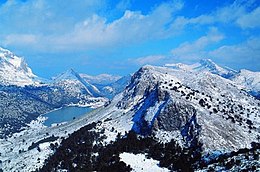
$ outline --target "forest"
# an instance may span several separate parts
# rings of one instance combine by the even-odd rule
[[[173,140],[167,143],[160,143],[153,135],[144,137],[136,134],[133,130],[123,134],[118,133],[116,140],[104,146],[102,140],[106,138],[103,131],[97,132],[95,130],[97,123],[92,123],[71,134],[68,138],[63,140],[60,146],[52,144],[52,148],[56,152],[46,160],[43,168],[36,170],[40,172],[45,172],[56,171],[59,169],[65,169],[69,171],[75,171],[79,172],[88,171],[106,171],[110,172],[117,171],[130,171],[132,170],[131,166],[121,161],[119,157],[120,153],[127,152],[136,154],[141,153],[146,154],[147,158],[152,158],[159,161],[159,166],[168,168],[171,171],[183,171],[187,172],[205,168],[209,171],[214,170],[214,164],[221,166],[227,170],[236,165],[240,165],[239,160],[235,160],[237,156],[245,155],[249,159],[251,154],[253,159],[259,159],[259,155],[260,143],[252,143],[252,149],[242,149],[228,153],[223,154],[207,160],[205,156],[202,156],[202,146],[203,144],[198,141],[190,147],[183,148]],[[250,166],[247,170],[251,171],[257,168],[256,166]]]

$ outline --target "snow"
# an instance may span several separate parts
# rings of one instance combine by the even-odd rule
[[[233,81],[239,85],[243,86],[243,87],[249,91],[256,91],[260,92],[260,72],[254,72],[247,70],[244,69],[240,71],[240,73],[233,78],[232,77],[232,81]]]
[[[75,91],[76,89],[77,87],[77,92],[81,92],[81,90],[85,90],[89,95],[96,97],[100,96],[100,91],[93,85],[89,83],[85,80],[76,72],[72,69],[69,70],[59,75],[53,79],[53,85],[57,85],[62,86],[67,89],[73,91]]]
[[[214,74],[207,70],[192,70],[200,65],[187,66],[179,64],[168,67],[144,66],[132,79],[131,83],[124,92],[116,96],[107,106],[98,108],[83,116],[72,121],[50,127],[46,127],[42,125],[45,118],[39,117],[35,120],[30,122],[24,130],[6,139],[0,139],[0,146],[1,160],[3,162],[0,166],[5,171],[32,171],[42,166],[45,159],[53,153],[47,142],[39,145],[43,151],[39,152],[35,149],[29,150],[28,149],[32,142],[36,142],[46,137],[46,133],[57,136],[67,138],[69,134],[92,122],[103,121],[97,128],[98,131],[104,129],[107,137],[104,141],[104,145],[115,140],[118,133],[123,134],[132,129],[134,123],[133,118],[145,101],[149,100],[152,106],[146,107],[141,115],[144,115],[144,119],[151,123],[161,110],[164,110],[165,104],[166,100],[148,99],[147,92],[151,93],[155,87],[157,91],[166,92],[170,98],[166,102],[175,103],[181,105],[188,105],[194,107],[197,113],[198,122],[202,127],[200,138],[204,145],[204,151],[223,150],[223,152],[240,148],[249,147],[251,142],[259,135],[259,128],[260,122],[259,113],[260,111],[259,102],[240,89],[237,83]],[[169,171],[158,166],[158,161],[151,159],[147,159],[144,154],[121,153],[119,157],[136,171]],[[85,84],[79,76],[70,70],[66,75],[61,76],[58,83],[77,95]],[[162,142],[168,142],[172,139],[177,140],[183,146],[183,140],[179,128],[171,131],[158,130],[155,136]],[[239,116],[242,120],[241,124],[230,122],[221,110],[228,110],[229,104],[232,108],[241,105],[249,110],[243,114],[236,108],[233,109],[235,114],[240,114]],[[88,106],[98,107],[104,105],[105,99],[89,97],[89,100],[94,100]],[[246,122],[247,118],[254,122],[254,128],[249,135]],[[201,107],[199,104],[200,99],[207,99],[207,103],[211,106],[210,108]],[[15,65],[8,65],[7,61],[4,61],[4,65],[14,70],[18,62],[11,62]],[[215,114],[211,113],[213,107],[219,107],[220,111]],[[195,94],[189,98],[187,98],[181,94],[188,95],[190,92]],[[169,89],[173,86],[178,87],[179,92]],[[242,71],[247,78],[250,75],[246,72]],[[251,83],[257,83],[260,81],[256,79]],[[180,124],[182,126],[185,121],[183,118]],[[55,143],[60,143],[62,139],[58,139]],[[19,155],[19,150],[25,150]],[[223,70],[215,66],[218,71]],[[260,76],[253,73],[253,77]],[[83,105],[80,101],[78,105]],[[73,85],[76,79],[76,85]],[[174,104],[166,104],[167,105],[176,105]],[[169,113],[165,110],[164,113]],[[103,99],[98,102],[99,99]]]
[[[226,78],[232,77],[234,75],[238,73],[237,71],[227,67],[222,67],[213,62],[211,59],[201,59],[200,62],[190,65],[180,63],[174,64],[165,64],[166,67],[170,67],[174,69],[177,69],[187,71],[208,71],[208,72],[222,76]]]
[[[199,63],[191,64],[193,65],[188,65],[180,63],[174,64],[165,64],[165,66],[174,69],[182,70],[188,72],[188,71],[209,72],[213,74],[216,74],[223,77],[231,80],[236,84],[238,88],[247,90],[251,94],[254,96],[260,96],[260,72],[255,72],[244,69],[237,71],[233,69],[226,67],[222,67],[213,62],[212,60],[208,59],[202,59]]]
[[[115,82],[121,78],[121,76],[116,76],[108,74],[102,74],[95,76],[88,75],[86,74],[80,74],[80,76],[88,82],[94,84],[100,84],[105,85],[110,84]]]
[[[145,66],[134,75],[135,78],[125,91],[124,94],[123,108],[129,110],[134,109],[148,121],[154,118],[161,110],[166,114],[170,113],[157,106],[162,104],[164,100],[159,101],[156,99],[152,100],[149,96],[145,96],[150,88],[150,94],[154,91],[153,89],[159,82],[159,89],[161,93],[167,92],[172,100],[178,104],[185,106],[189,105],[195,108],[197,113],[198,122],[202,127],[202,131],[200,137],[203,142],[203,147],[205,151],[216,150],[223,150],[227,151],[246,147],[250,147],[250,143],[257,140],[257,135],[259,134],[260,116],[259,102],[240,89],[233,81],[211,73],[208,71],[196,71],[198,70],[187,71],[165,67]],[[160,136],[161,133],[156,135],[160,141],[178,138],[175,140],[181,140],[178,134],[179,130],[176,128],[176,133],[163,133],[164,137]],[[233,118],[235,114],[242,119],[240,123],[237,121],[233,123],[229,118],[230,114]],[[245,122],[248,120],[253,121],[253,124],[256,129],[249,129],[248,124]],[[200,98],[206,101],[208,105],[207,107],[202,107],[199,103]],[[151,102],[151,106],[145,106],[145,102]],[[214,113],[212,108],[217,108],[218,112]],[[178,87],[178,92],[171,88]],[[244,109],[240,110],[239,105]],[[184,118],[181,125],[185,122]],[[187,97],[190,93],[192,96]],[[174,106],[174,104],[170,104],[170,106]],[[143,110],[139,109],[145,107]]]
[[[114,91],[112,87],[110,86],[107,86],[103,87],[103,90],[105,90],[109,92],[110,93],[112,93]]]
[[[4,85],[16,85],[20,86],[31,85],[39,85],[40,81],[40,80],[37,76],[33,74],[31,69],[28,66],[23,58],[17,56],[8,50],[1,48],[0,49],[0,76],[1,78],[0,83]]]
[[[119,155],[120,159],[128,165],[130,165],[134,172],[149,172],[147,171],[154,172],[167,172],[170,171],[166,168],[162,168],[157,165],[159,165],[159,161],[151,159],[146,158],[145,154],[136,154],[128,153],[124,152]]]
[[[153,119],[155,118],[156,112],[158,112],[160,110],[160,106],[165,102],[159,102],[161,103],[156,102],[156,103],[153,107],[149,107],[147,110],[147,115],[145,116],[145,120],[147,121],[149,125],[152,125]]]
[[[178,131],[169,131],[171,132],[167,131],[159,130],[155,132],[155,136],[159,141],[159,142],[163,143],[167,143],[171,141],[173,139],[177,142],[178,142],[180,146],[184,145],[184,142],[182,138],[183,138],[180,132]]]

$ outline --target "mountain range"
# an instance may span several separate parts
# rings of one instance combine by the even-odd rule
[[[213,62],[212,60],[208,59],[203,59],[198,63],[197,63],[190,65],[183,64],[179,63],[175,64],[168,64],[164,65],[167,67],[189,71],[204,71],[221,76],[222,77],[230,80],[234,82],[238,85],[241,86],[241,89],[244,89],[253,96],[259,99],[260,93],[260,72],[255,72],[244,69],[242,69],[239,71],[237,71],[228,67],[222,67]]]
[[[226,67],[221,67],[209,59],[205,59],[193,65],[179,64],[168,64],[164,66],[153,66],[147,65],[142,67],[132,75],[120,78],[107,75],[107,81],[101,80],[70,70],[56,77],[48,83],[36,82],[12,86],[15,82],[5,82],[1,87],[2,102],[9,102],[1,107],[4,111],[9,105],[14,112],[23,109],[17,118],[10,117],[11,121],[19,121],[21,116],[29,120],[23,122],[23,130],[13,130],[11,134],[0,141],[1,168],[5,171],[78,171],[82,170],[95,171],[122,169],[122,171],[136,170],[140,168],[153,168],[165,171],[197,171],[205,171],[216,168],[220,170],[231,170],[260,168],[260,164],[255,154],[259,156],[260,120],[259,81],[260,73],[244,70],[237,71]],[[99,100],[98,108],[77,119],[64,124],[50,127],[43,126],[40,114],[65,105],[73,104],[88,106],[93,98]],[[145,167],[130,160],[143,156],[143,161],[148,161],[149,165]],[[7,125],[6,121],[10,116],[3,116],[2,129]],[[32,109],[37,112],[33,117],[27,112]],[[16,126],[16,123],[8,124],[10,126]],[[12,102],[9,97],[12,93]],[[154,162],[155,166],[151,167]],[[35,76],[31,78],[39,78]],[[92,102],[92,106],[96,107]]]
[[[107,75],[107,79],[102,77],[104,83],[101,87],[98,83],[99,91],[94,84],[89,83],[87,80],[82,78],[78,73],[71,69],[57,76],[50,80],[41,78],[35,75],[28,66],[23,58],[17,56],[8,50],[1,48],[0,51],[0,95],[1,93],[0,102],[0,138],[21,130],[25,126],[40,115],[62,107],[72,105],[98,107],[103,105],[108,102],[108,98],[123,90],[125,85],[122,84],[120,88],[116,85],[113,88],[113,84],[116,84],[118,77],[111,79],[112,76]],[[109,93],[106,89],[108,87],[111,89]],[[125,84],[127,84],[127,77]],[[94,81],[98,81],[98,77],[97,79]]]

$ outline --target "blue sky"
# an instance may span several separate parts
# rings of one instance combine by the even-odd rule
[[[25,58],[29,65],[37,75],[48,78],[73,67],[77,72],[92,74],[108,73],[122,75],[134,72],[141,66],[146,64],[159,65],[178,62],[193,63],[203,58],[210,58],[217,63],[237,69],[244,68],[260,72],[260,0],[217,0],[213,1],[203,0],[109,0],[54,0],[50,1],[44,0],[0,0],[0,46],[8,49]]]

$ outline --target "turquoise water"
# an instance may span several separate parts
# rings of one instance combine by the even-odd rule
[[[79,107],[72,106],[68,107],[64,107],[60,109],[53,111],[43,115],[44,117],[48,117],[48,118],[44,123],[44,125],[49,126],[50,126],[55,123],[60,123],[69,121],[73,120],[73,119],[81,116],[91,111],[92,109],[88,107]]]

